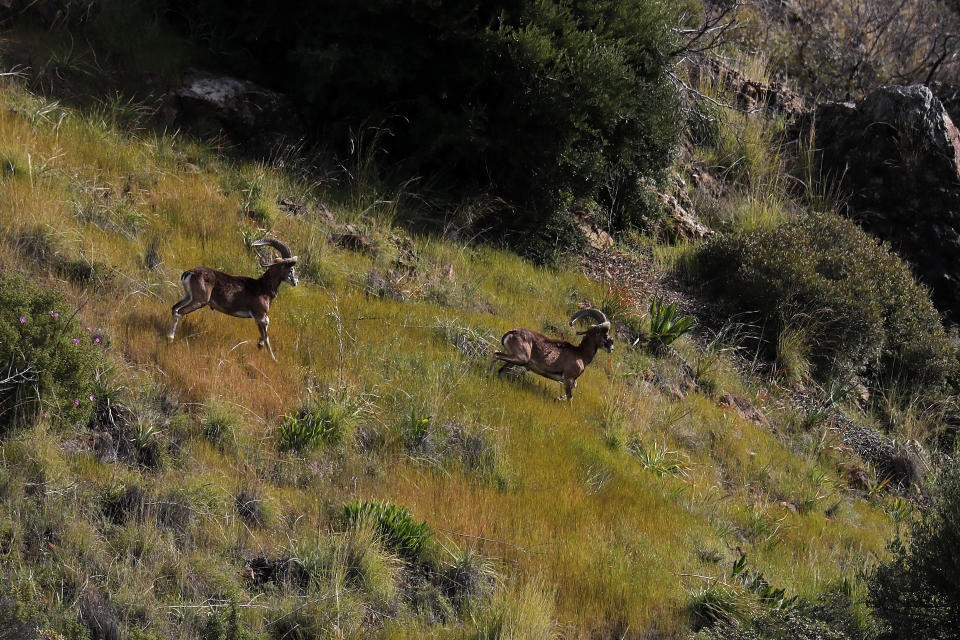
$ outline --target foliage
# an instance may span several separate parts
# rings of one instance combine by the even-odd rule
[[[400,423],[400,437],[406,449],[414,451],[421,447],[429,436],[432,416],[425,416],[421,415],[417,408],[413,406]]]
[[[772,67],[787,76],[805,93],[833,99],[855,98],[883,84],[955,83],[960,74],[960,67],[953,55],[960,22],[956,3],[951,0],[906,0],[878,3],[853,3],[830,0],[798,0],[787,5],[757,8],[767,13],[755,22],[762,32],[746,29],[743,34],[751,49],[757,46],[757,37],[762,40],[760,48],[768,54]]]
[[[729,582],[715,581],[691,595],[689,607],[696,628],[700,629],[716,625],[719,629],[730,628],[737,628],[751,619],[771,611],[789,612],[797,607],[798,596],[786,598],[785,589],[773,587],[760,572],[749,568],[746,555],[741,555],[731,566],[728,578]]]
[[[313,401],[293,415],[284,415],[279,431],[279,439],[278,446],[281,451],[301,451],[322,446],[334,446],[346,442],[360,423],[365,410],[362,400],[354,397],[345,390],[337,391],[331,389],[325,397]]]
[[[343,520],[353,527],[365,519],[371,519],[385,546],[410,559],[417,559],[425,550],[432,536],[429,525],[425,522],[416,522],[408,510],[404,507],[384,501],[380,502],[356,500],[345,504],[343,508]]]
[[[812,214],[771,229],[722,235],[705,243],[694,258],[693,273],[704,279],[732,311],[758,311],[763,319],[763,337],[771,344],[800,317],[805,319],[804,332],[814,373],[824,378],[837,372],[864,373],[879,381],[903,380],[914,390],[942,386],[957,367],[955,351],[926,292],[915,282],[907,266],[885,245],[879,243],[850,221],[833,214]]]
[[[678,313],[678,302],[667,305],[661,297],[656,296],[651,300],[649,316],[650,320],[649,335],[651,340],[655,343],[667,346],[686,333],[697,323],[694,317],[686,314]]]
[[[468,192],[492,194],[504,200],[482,223],[508,229],[538,229],[537,237],[524,236],[524,247],[538,246],[545,252],[553,239],[569,238],[572,228],[565,207],[574,198],[592,198],[609,211],[620,226],[641,222],[650,204],[637,178],[651,177],[667,166],[680,132],[678,100],[666,74],[674,36],[670,27],[676,19],[669,4],[660,0],[532,0],[438,4],[432,1],[368,3],[316,2],[305,5],[281,5],[265,14],[260,3],[249,1],[171,2],[172,11],[194,35],[231,54],[227,61],[296,95],[325,131],[324,138],[367,158],[344,164],[367,172],[372,160],[402,163],[396,174],[438,176]]]
[[[960,630],[956,624],[960,616],[960,592],[956,587],[960,578],[960,463],[954,461],[945,468],[934,487],[932,503],[928,510],[909,524],[909,536],[899,536],[890,545],[891,559],[878,565],[869,575],[869,599],[874,611],[888,626],[887,638],[923,637],[928,638],[960,638]]]
[[[19,275],[4,273],[0,277],[0,392],[0,434],[38,418],[55,419],[67,424],[83,421],[90,412],[93,399],[91,395],[93,372],[98,344],[90,334],[82,330],[59,292],[38,286]]]

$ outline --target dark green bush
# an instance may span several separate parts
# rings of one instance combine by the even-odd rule
[[[869,577],[869,600],[876,615],[889,626],[885,638],[960,638],[960,588],[960,466],[960,462],[954,461],[943,472],[934,488],[932,506],[909,525],[909,535],[898,536],[890,545],[891,559],[877,566]]]
[[[40,287],[21,276],[3,273],[0,277],[0,434],[39,418],[70,424],[82,422],[88,418],[92,408],[93,368],[98,356],[99,346],[94,342],[95,338],[79,326],[59,292]]]
[[[900,379],[912,392],[942,386],[957,369],[956,353],[925,290],[916,284],[907,266],[885,246],[866,234],[854,223],[833,214],[812,214],[774,229],[737,233],[714,238],[703,245],[693,259],[692,272],[725,302],[730,312],[759,311],[765,340],[774,345],[780,332],[791,323],[802,322],[811,346],[810,358],[821,378],[840,371],[864,374],[887,383]]]
[[[668,167],[683,123],[678,98],[666,74],[674,44],[675,7],[664,0],[503,0],[480,2],[422,0],[350,3],[327,0],[309,3],[279,3],[268,12],[255,0],[190,2],[168,0],[170,17],[196,38],[215,43],[227,63],[297,97],[322,133],[325,144],[353,154],[352,173],[371,170],[371,159],[389,160],[391,168],[405,178],[412,174],[433,176],[467,194],[486,193],[505,202],[478,224],[514,230],[552,226],[532,240],[538,254],[550,249],[552,235],[570,233],[565,204],[577,198],[593,198],[621,224],[642,224],[651,209],[650,197],[637,180]]]

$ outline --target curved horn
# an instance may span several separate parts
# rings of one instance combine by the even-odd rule
[[[583,309],[573,315],[570,321],[570,326],[573,326],[575,322],[584,317],[593,317],[597,322],[591,328],[595,327],[609,329],[610,327],[610,322],[602,312],[596,309]]]
[[[264,238],[251,243],[251,247],[262,246],[270,246],[277,250],[284,259],[289,259],[294,258],[292,252],[287,245],[276,239],[272,238]]]

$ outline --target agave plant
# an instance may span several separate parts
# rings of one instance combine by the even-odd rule
[[[697,320],[692,316],[678,312],[678,302],[666,305],[662,297],[655,296],[651,301],[649,314],[650,322],[650,329],[649,333],[651,344],[667,346],[694,327]]]

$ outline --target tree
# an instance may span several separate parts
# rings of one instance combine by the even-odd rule
[[[390,132],[376,137],[376,154],[402,176],[425,175],[431,185],[443,184],[456,195],[486,194],[493,205],[481,224],[503,230],[562,229],[569,205],[576,200],[593,200],[621,227],[637,223],[648,206],[639,178],[652,177],[670,165],[682,124],[679,98],[667,72],[678,43],[675,9],[666,0],[502,0],[480,3],[461,0],[435,0],[279,3],[268,12],[258,0],[183,2],[171,1],[172,11],[190,29],[229,54],[224,60],[299,98],[326,143],[344,152],[366,126]]]

